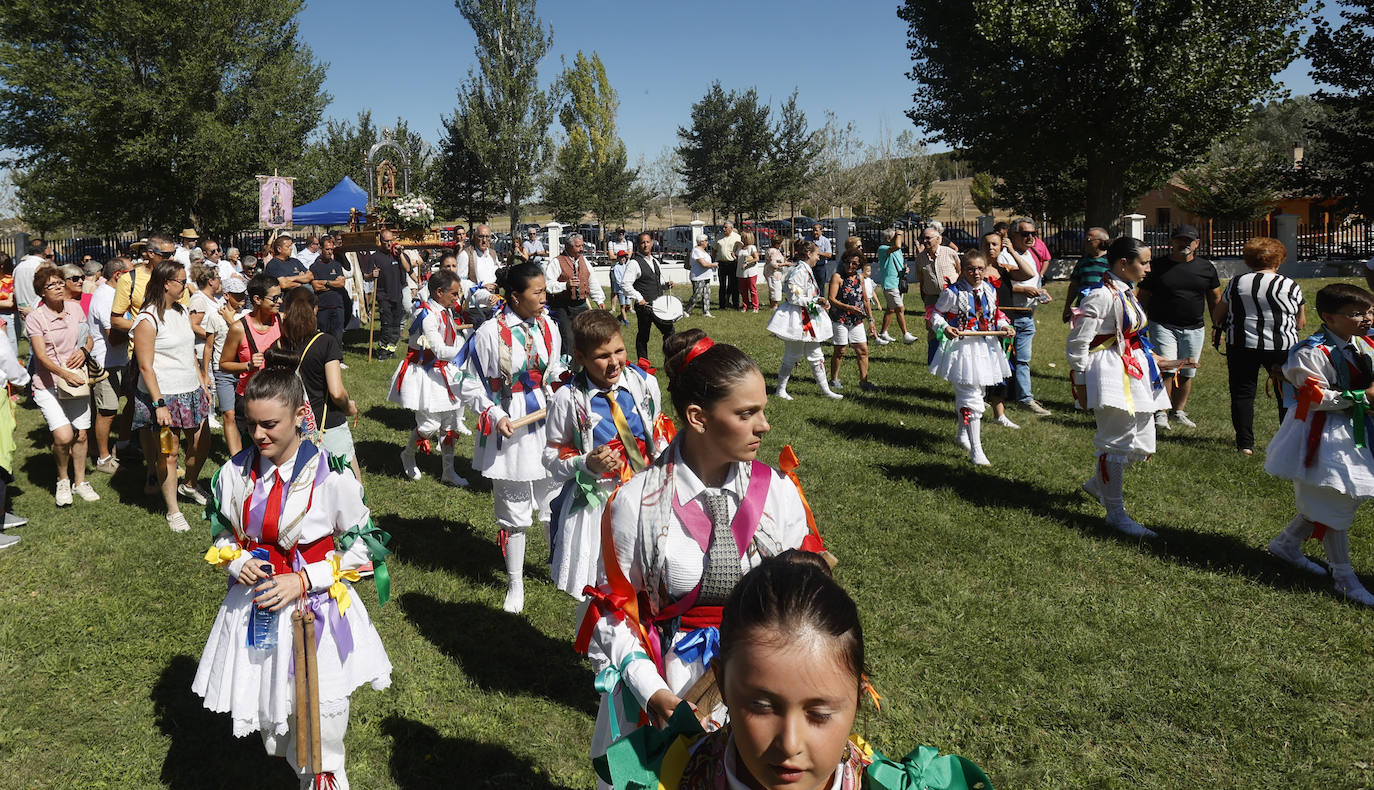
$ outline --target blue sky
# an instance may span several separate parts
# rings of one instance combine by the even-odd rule
[[[896,17],[897,0],[723,2],[719,0],[673,3],[656,0],[542,0],[537,12],[555,30],[553,47],[540,69],[545,85],[562,70],[561,56],[570,60],[578,50],[598,52],[620,99],[619,128],[633,165],[641,154],[651,162],[665,146],[676,145],[675,129],[686,123],[690,107],[717,78],[727,90],[756,87],[761,97],[779,103],[796,88],[811,124],[819,127],[828,108],[844,121],[854,121],[863,140],[875,142],[885,128],[893,134],[912,126],[903,113],[911,103],[904,24]],[[450,0],[393,0],[384,4],[359,0],[309,0],[300,16],[302,37],[328,67],[325,89],[334,97],[325,116],[352,119],[359,111],[371,108],[375,122],[390,124],[400,115],[430,142],[438,141],[441,115],[453,112],[457,86],[474,63],[474,36]],[[1297,61],[1279,77],[1295,95],[1313,91],[1305,61]]]

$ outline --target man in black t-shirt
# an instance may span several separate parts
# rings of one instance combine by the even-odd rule
[[[317,322],[318,330],[331,335],[341,342],[348,312],[345,274],[341,265],[334,257],[334,243],[332,238],[326,237],[321,243],[319,255],[310,268],[318,304]]]
[[[265,270],[267,274],[276,278],[283,292],[312,282],[313,278],[306,266],[292,256],[293,242],[289,236],[279,236],[272,244],[273,258],[266,265]]]
[[[409,317],[410,312],[404,298],[404,278],[409,275],[410,263],[395,242],[394,232],[384,229],[381,233],[382,249],[374,251],[363,264],[364,277],[376,281],[376,300],[379,319],[378,358],[385,360],[394,356],[403,324]]]
[[[1200,239],[1197,231],[1192,225],[1180,225],[1172,232],[1172,254],[1151,263],[1150,271],[1138,285],[1138,297],[1149,319],[1149,335],[1156,354],[1165,359],[1199,359],[1203,349],[1205,330],[1205,315],[1212,314],[1221,297],[1219,277],[1211,260],[1194,257]],[[1171,410],[1155,412],[1156,428],[1169,429],[1170,416],[1181,425],[1191,428],[1196,427],[1185,410],[1197,368],[1185,368],[1164,379],[1171,403]]]

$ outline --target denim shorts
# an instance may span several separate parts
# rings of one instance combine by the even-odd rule
[[[1179,359],[1199,359],[1203,348],[1205,336],[1205,328],[1201,327],[1194,329],[1180,329],[1152,322],[1148,327],[1148,332],[1156,354],[1161,358],[1174,360]],[[1186,368],[1178,371],[1179,377],[1190,378],[1196,375],[1196,368]]]

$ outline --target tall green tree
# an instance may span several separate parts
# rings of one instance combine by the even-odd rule
[[[356,121],[328,120],[310,139],[298,163],[288,175],[295,175],[296,204],[300,204],[316,200],[334,187],[346,176],[365,189],[368,185],[367,152],[386,134],[405,151],[404,163],[409,169],[409,187],[411,192],[428,193],[434,179],[436,152],[434,147],[399,117],[391,127],[379,128],[373,123],[370,110],[359,111]],[[383,149],[377,160],[388,159],[401,171],[403,162],[392,149]],[[397,189],[403,188],[398,178]]]
[[[1217,0],[1207,3],[1131,3],[1120,0],[986,0],[954,4],[939,0],[906,0],[897,13],[908,25],[908,44],[914,64],[909,76],[916,82],[911,119],[966,154],[976,168],[997,174],[1013,192],[1040,184],[1083,184],[1082,206],[1090,224],[1109,225],[1133,196],[1163,183],[1171,173],[1202,155],[1216,138],[1242,120],[1251,103],[1277,94],[1274,78],[1296,55],[1303,0]]]
[[[491,172],[468,143],[463,131],[465,125],[460,115],[466,109],[459,107],[453,116],[444,116],[442,122],[444,127],[438,146],[431,189],[440,216],[464,219],[471,225],[487,222],[490,217],[503,209],[504,205],[497,195]]]
[[[455,5],[476,36],[477,71],[471,70],[458,91],[458,105],[469,112],[454,114],[461,120],[464,139],[490,173],[493,181],[504,194],[512,229],[519,228],[522,206],[533,194],[535,175],[549,158],[548,129],[554,110],[547,94],[539,86],[538,66],[553,42],[552,27],[545,28],[536,13],[536,0],[455,0]]]
[[[1307,53],[1313,65],[1312,78],[1324,87],[1315,95],[1327,116],[1309,125],[1321,147],[1319,155],[1314,158],[1312,175],[1318,189],[1328,195],[1343,197],[1347,208],[1358,210],[1366,217],[1374,216],[1374,3],[1368,1],[1342,0],[1341,25],[1334,28],[1327,20],[1319,18],[1307,46]]]
[[[1179,192],[1176,201],[1180,209],[1212,219],[1244,221],[1264,216],[1278,205],[1286,160],[1260,144],[1240,139],[1233,139],[1216,145],[1205,159],[1197,166],[1180,171],[1177,177],[1184,189]]]
[[[558,86],[566,98],[559,109],[559,117],[566,136],[558,155],[559,165],[553,176],[558,179],[575,178],[584,182],[579,185],[559,185],[555,187],[560,202],[580,192],[584,201],[580,209],[590,210],[602,225],[624,217],[631,207],[633,187],[638,177],[638,170],[629,166],[625,146],[617,131],[618,98],[610,83],[598,54],[594,53],[589,57],[579,51],[559,79]]]
[[[789,166],[773,158],[779,154],[769,104],[760,100],[754,88],[738,93],[732,93],[730,134],[727,139],[725,153],[730,168],[720,176],[727,181],[722,187],[722,209],[735,215],[738,221],[746,215],[757,218],[766,216],[769,208],[778,204],[781,183],[778,172]]]
[[[724,175],[733,165],[726,150],[730,139],[733,108],[733,94],[727,94],[717,80],[711,86],[703,98],[692,105],[690,112],[690,126],[679,128],[677,133],[680,143],[676,151],[682,164],[680,172],[685,182],[683,195],[689,207],[696,211],[708,209],[714,211],[722,207],[725,195]]]
[[[818,163],[822,139],[818,131],[808,127],[807,118],[798,101],[798,93],[796,89],[781,106],[778,119],[773,135],[773,153],[771,157],[773,193],[777,198],[789,203],[792,215],[796,215],[795,204],[805,199]],[[754,212],[756,219],[762,216]]]
[[[862,164],[864,147],[853,122],[841,124],[833,112],[826,110],[826,123],[817,132],[815,165],[810,176],[806,191],[808,201],[819,206],[851,206],[862,201],[864,192]]]
[[[254,175],[286,170],[299,159],[307,134],[317,125],[328,98],[320,89],[325,71],[298,36],[299,0],[104,0],[94,3],[11,0],[0,5],[0,144],[17,170],[23,210],[41,213],[43,225],[70,224],[101,231],[135,228],[193,226],[203,234],[220,234],[250,226],[257,212]]]
[[[577,147],[568,145],[558,146],[550,171],[540,181],[543,205],[555,221],[567,225],[580,223],[591,200],[586,163]]]
[[[988,173],[980,171],[974,174],[969,184],[969,197],[981,215],[992,215],[996,207],[997,195],[996,180]]]

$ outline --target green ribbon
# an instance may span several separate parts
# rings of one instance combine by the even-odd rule
[[[657,790],[662,762],[669,750],[679,737],[695,737],[705,733],[689,703],[683,701],[675,710],[666,727],[644,726],[613,742],[604,756],[593,758],[593,764],[598,776],[617,790]]]
[[[948,325],[940,327],[939,334],[940,351],[945,351],[953,340],[952,336],[948,334]]]
[[[330,470],[335,473],[341,473],[345,471],[352,472],[351,466],[348,458],[342,456],[325,453],[327,465]]]
[[[622,678],[626,668],[631,662],[641,659],[649,660],[649,656],[640,650],[628,655],[619,666],[609,666],[595,676],[594,685],[596,691],[608,695],[610,729],[612,740],[617,740],[621,737],[619,719],[614,691],[617,686],[621,687],[621,704],[626,711],[638,710],[638,702],[627,684],[622,684]]]
[[[866,787],[876,790],[992,790],[992,784],[980,768],[971,761],[957,755],[938,756],[938,748],[927,746],[920,746],[898,763],[875,751],[873,761],[866,769],[867,780]]]
[[[223,469],[229,465],[225,464],[213,476],[209,491],[210,495],[201,517],[210,523],[212,538],[225,531],[233,532],[233,525],[223,516],[218,495],[219,489],[218,481]]]
[[[1353,403],[1352,421],[1353,425],[1354,443],[1356,448],[1365,448],[1367,444],[1366,422],[1369,405],[1363,390],[1350,390],[1342,393],[1343,397],[1350,399]]]
[[[385,558],[392,553],[385,546],[392,539],[390,535],[376,526],[369,517],[366,524],[354,526],[337,538],[337,544],[341,552],[347,552],[353,543],[360,539],[363,540],[369,552],[369,556],[374,565],[374,578],[380,607],[385,605],[390,596],[390,581],[389,572],[385,564]]]
[[[575,474],[574,481],[578,488],[570,512],[574,512],[588,506],[600,507],[604,505],[608,497],[598,484],[597,479],[579,467]]]

